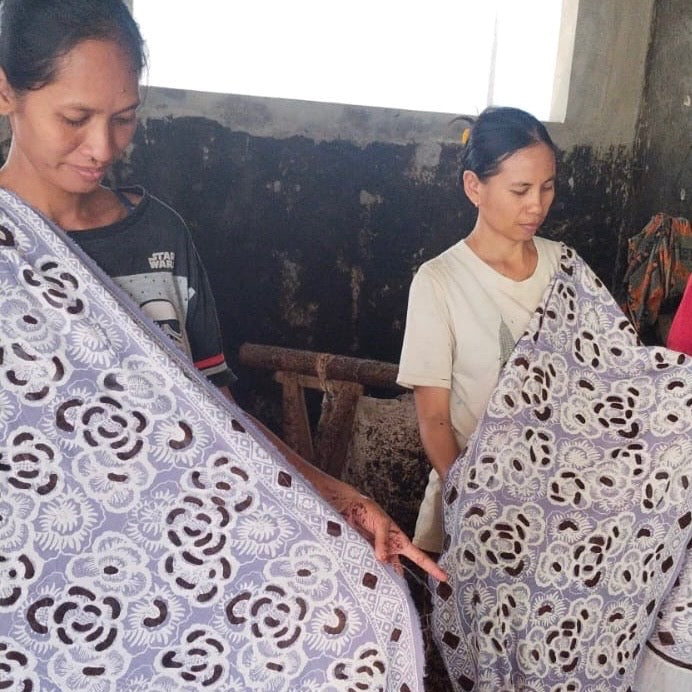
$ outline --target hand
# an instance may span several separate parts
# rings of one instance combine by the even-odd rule
[[[377,559],[392,565],[400,575],[403,571],[399,556],[403,555],[416,564],[433,577],[441,581],[447,581],[447,575],[429,556],[414,546],[405,534],[375,501],[361,494],[353,487],[321,471],[301,457],[259,421],[250,417],[253,421],[293,466],[301,472],[314,486],[318,493],[336,509],[354,529],[373,545]],[[226,387],[222,391],[229,400],[233,401],[230,391]]]
[[[399,574],[404,573],[399,556],[403,555],[416,564],[437,580],[447,582],[447,575],[429,556],[415,546],[398,526],[374,500],[365,497],[350,487],[351,492],[344,497],[332,497],[331,501],[348,523],[373,545],[377,559],[392,565]]]

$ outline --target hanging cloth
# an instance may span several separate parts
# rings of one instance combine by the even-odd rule
[[[628,264],[624,280],[627,290],[627,296],[623,309],[632,322],[637,332],[641,333],[655,324],[664,302],[681,296],[685,288],[688,275],[692,272],[692,231],[689,220],[681,217],[676,218],[659,212],[649,222],[641,232],[628,240]]]

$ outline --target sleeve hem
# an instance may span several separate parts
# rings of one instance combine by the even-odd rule
[[[404,387],[411,388],[418,386],[423,386],[438,387],[447,389],[451,389],[451,383],[449,379],[436,378],[404,373],[400,373],[397,377],[397,384]]]

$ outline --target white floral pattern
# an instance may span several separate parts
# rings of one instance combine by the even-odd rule
[[[456,691],[544,690],[589,692],[630,689],[645,647],[657,649],[682,667],[692,666],[689,610],[692,569],[684,561],[692,533],[692,437],[692,362],[680,353],[639,345],[633,329],[600,282],[571,249],[564,249],[560,268],[526,332],[511,355],[464,456],[459,458],[448,474],[443,491],[447,548],[440,561],[452,579],[436,588],[434,603],[434,631]],[[646,638],[655,623],[658,627],[647,645]]]
[[[420,692],[423,688],[422,648],[417,616],[402,578],[376,561],[372,549],[313,490],[238,409],[227,401],[120,297],[119,290],[55,229],[6,191],[0,190],[0,513],[0,686],[13,690],[113,692],[237,692],[241,690],[340,692],[348,689]]]

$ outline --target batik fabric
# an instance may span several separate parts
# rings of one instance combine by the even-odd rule
[[[55,228],[10,193],[0,192],[0,688],[14,691],[169,692],[266,690],[270,692],[371,690],[422,691],[421,633],[403,580],[375,560],[371,547],[336,514],[237,408],[226,401],[110,281]]]
[[[596,276],[572,250],[565,248],[556,274],[532,320],[509,359],[466,452],[449,471],[443,490],[445,550],[440,562],[451,578],[435,587],[433,630],[456,690],[546,692],[608,692],[631,689],[648,641],[684,666],[692,664],[689,607],[690,571],[683,569],[692,528],[692,364],[687,356],[663,348],[641,347],[633,327]]]

